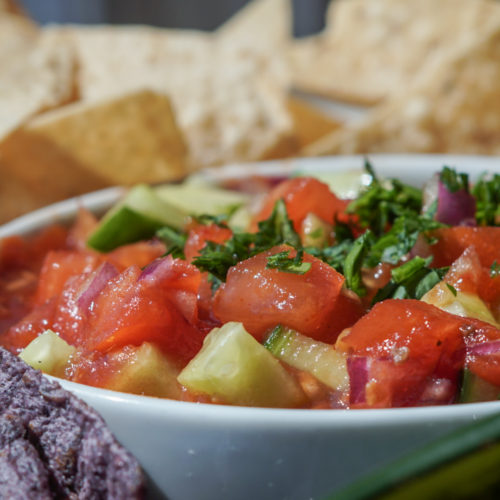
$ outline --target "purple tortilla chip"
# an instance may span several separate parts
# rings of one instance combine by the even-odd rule
[[[26,364],[16,356],[0,347],[0,497],[18,499],[70,498],[87,499],[143,499],[145,495],[145,482],[143,473],[136,459],[119,444],[100,416],[86,404]]]

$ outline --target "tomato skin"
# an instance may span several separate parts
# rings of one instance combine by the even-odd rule
[[[53,320],[56,310],[57,303],[55,298],[48,301],[32,310],[18,322],[12,326],[2,335],[1,344],[10,351],[17,354],[33,340],[47,329],[52,327]]]
[[[312,213],[328,223],[333,223],[336,214],[343,213],[347,207],[348,201],[339,199],[330,191],[329,186],[314,178],[308,177],[296,177],[287,180],[281,183],[269,193],[260,212],[257,216],[254,222],[255,228],[257,222],[268,218],[271,214],[275,204],[279,199],[283,199],[287,209],[288,215],[293,222],[295,230],[299,232],[303,221],[307,214]]]
[[[190,230],[184,248],[184,254],[187,261],[190,262],[196,257],[200,255],[200,252],[205,245],[207,241],[209,241],[220,244],[224,243],[232,237],[232,232],[229,228],[221,227],[215,224],[205,225],[200,224]]]
[[[89,334],[85,345],[86,349],[95,349],[103,352],[129,344],[138,345],[145,341],[155,342],[162,350],[185,362],[197,353],[202,343],[204,333],[198,326],[197,303],[197,295],[200,282],[200,273],[195,267],[181,260],[168,257],[155,264],[155,269],[142,272],[137,266],[132,266],[108,283],[94,303],[87,325]]]
[[[500,386],[500,330],[489,324],[481,321],[469,318],[468,325],[469,330],[465,339],[467,347],[467,354],[466,367],[473,373],[495,385]],[[489,344],[493,346],[493,350],[488,348]]]
[[[239,263],[229,270],[226,281],[215,294],[213,309],[214,314],[221,322],[240,321],[245,327],[260,342],[268,331],[280,323],[318,340],[331,340],[340,332],[334,316],[336,312],[335,307],[345,278],[332,268],[315,257],[305,254],[303,260],[312,264],[310,270],[304,274],[294,274],[273,269],[266,269],[267,257],[289,249],[291,258],[296,252],[286,245],[280,245]]]
[[[465,356],[464,329],[468,324],[468,319],[450,314],[423,302],[411,299],[388,299],[377,304],[353,326],[348,334],[340,338],[336,346],[352,355],[369,357],[374,364],[370,373],[371,382],[367,388],[367,405],[375,407],[408,406],[423,404],[422,397],[429,382],[438,379],[443,379],[456,386],[459,373],[464,364]]]
[[[165,245],[159,241],[155,240],[149,241],[141,241],[127,245],[123,245],[108,253],[102,256],[108,261],[114,265],[119,269],[123,270],[134,265],[141,267],[141,268],[146,266],[156,259],[162,256],[166,250]]]
[[[46,256],[40,274],[35,300],[36,305],[41,304],[55,296],[60,295],[68,279],[76,275],[93,271],[99,266],[102,261],[97,254],[89,252],[77,252],[65,250],[50,251]]]
[[[438,240],[435,244],[431,245],[430,250],[434,258],[432,265],[436,267],[442,267],[451,265],[464,251],[467,247],[474,246],[482,266],[489,268],[495,260],[500,263],[500,227],[472,227],[456,226],[454,227],[438,229],[432,233]]]

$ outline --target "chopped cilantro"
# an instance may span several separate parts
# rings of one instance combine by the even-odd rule
[[[476,220],[478,225],[483,226],[496,226],[500,225],[500,174],[495,174],[492,176],[487,176],[483,175],[478,181],[472,189],[472,193],[476,200]]]
[[[176,230],[166,226],[159,229],[156,233],[157,238],[158,238],[164,242],[167,248],[167,255],[170,254],[175,258],[185,259],[184,251],[184,247],[188,236],[184,233]]]
[[[299,274],[304,274],[311,269],[311,263],[303,262],[303,249],[297,251],[296,256],[293,258],[289,257],[290,251],[288,250],[267,257],[267,262],[266,269],[277,269],[284,272]]]
[[[421,257],[416,257],[411,260],[396,268],[391,271],[391,279],[389,283],[377,292],[373,300],[374,303],[390,298],[410,298],[419,299],[438,283],[442,280],[448,269],[449,268],[442,268],[432,269],[428,267],[432,258],[425,259]]]
[[[382,235],[393,222],[397,218],[403,215],[416,215],[420,213],[422,205],[422,194],[420,190],[411,186],[406,185],[395,179],[389,181],[386,185],[380,182],[375,175],[370,164],[366,162],[365,167],[371,175],[372,181],[365,191],[348,205],[347,212],[356,215],[361,226],[365,228],[369,228],[376,236]]]
[[[254,234],[250,233],[236,233],[228,240],[222,244],[207,241],[197,257],[193,260],[193,264],[201,270],[208,272],[221,281],[225,281],[228,269],[242,260],[249,258],[252,254],[251,248],[254,241]]]
[[[301,244],[300,238],[294,229],[293,224],[287,213],[286,206],[283,200],[278,200],[275,205],[271,216],[267,219],[258,223],[258,231],[255,235],[255,245],[254,254],[268,249],[273,246],[285,243],[295,248],[300,248]]]
[[[449,192],[453,193],[462,190],[469,193],[469,181],[468,174],[464,173],[459,173],[454,169],[453,169],[445,165],[439,175],[439,179],[445,186]]]
[[[496,278],[494,277],[500,276],[500,264],[495,260],[492,264],[490,268],[490,273],[489,273],[491,278]]]
[[[234,233],[232,237],[223,244],[218,244],[208,241],[200,252],[200,255],[193,260],[193,264],[203,271],[208,272],[220,281],[225,281],[228,270],[239,262],[280,244],[287,244],[299,250],[301,246],[300,236],[295,232],[292,222],[288,216],[285,203],[279,199],[275,205],[271,217],[258,223],[258,231],[254,233]]]
[[[436,229],[444,225],[424,215],[417,215],[409,216],[404,215],[397,218],[390,229],[375,242],[368,255],[366,263],[368,267],[374,267],[380,262],[384,262],[392,264],[398,264],[403,257],[413,248],[420,234]]]
[[[372,232],[368,231],[354,241],[350,250],[345,257],[344,266],[344,274],[347,287],[352,290],[360,296],[366,295],[366,289],[363,284],[361,271],[365,257],[369,250],[371,234]]]
[[[199,223],[205,225],[215,224],[221,227],[227,227],[227,221],[230,215],[226,214],[213,215],[205,214],[193,216],[194,220]]]
[[[446,283],[447,288],[449,289],[452,294],[456,297],[457,296],[457,292],[456,288],[451,285],[452,284]]]

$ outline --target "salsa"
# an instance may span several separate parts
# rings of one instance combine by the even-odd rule
[[[203,209],[204,188],[181,186],[135,188],[100,220],[82,208],[72,227],[50,226],[34,237],[9,237],[0,243],[0,344],[47,373],[80,383],[131,393],[205,403],[296,408],[383,408],[449,404],[497,399],[500,394],[500,207],[500,175],[485,174],[473,184],[466,174],[444,166],[419,189],[395,179],[380,179],[367,161],[364,174],[369,180],[354,199],[340,199],[328,184],[312,176],[249,183],[252,193],[207,186],[208,214]]]

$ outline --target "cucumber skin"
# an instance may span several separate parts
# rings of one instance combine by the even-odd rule
[[[467,403],[491,401],[499,398],[500,394],[500,388],[495,386],[494,385],[479,377],[466,368],[463,372],[461,389],[458,401],[460,403]]]
[[[104,221],[90,236],[87,241],[87,245],[96,250],[103,252],[108,252],[120,246],[144,239],[148,239],[154,236],[157,230],[166,225],[162,222],[140,213],[126,206],[122,206],[113,216],[113,220]]]

